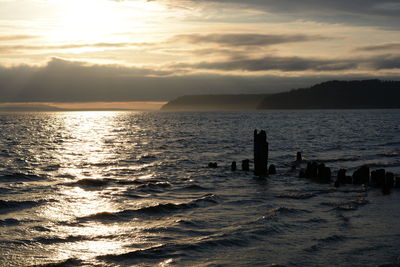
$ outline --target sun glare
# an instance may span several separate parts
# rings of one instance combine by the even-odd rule
[[[104,0],[70,0],[66,1],[56,1],[60,12],[60,16],[57,21],[58,26],[51,38],[60,41],[104,42],[110,42],[127,41],[123,35],[118,35],[118,33],[135,32],[143,31],[149,21],[152,21],[156,16],[155,14],[159,12],[163,9],[161,5],[154,3],[140,0],[123,2]]]

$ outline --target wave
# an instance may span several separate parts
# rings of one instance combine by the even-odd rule
[[[31,181],[36,181],[48,179],[46,178],[48,177],[36,175],[31,174],[15,173],[11,173],[13,174],[8,174],[0,176],[0,182],[6,182]]]
[[[59,164],[55,164],[53,165],[49,165],[43,168],[44,171],[49,171],[47,172],[55,171],[59,170],[61,167],[61,165]]]
[[[41,205],[42,204],[48,201],[44,200],[32,201],[12,201],[0,200],[0,214],[3,214],[11,212],[17,210],[26,209]]]
[[[201,236],[210,235],[213,233],[208,231],[204,231],[189,229],[185,229],[181,227],[155,227],[153,228],[149,228],[144,230],[145,232],[150,233],[158,233],[156,234],[163,233],[180,234],[184,234],[186,236]]]
[[[10,219],[0,220],[0,226],[15,226],[20,224],[21,222],[19,220],[15,219],[9,218]]]
[[[217,247],[242,247],[247,245],[248,243],[245,238],[239,234],[236,237],[229,234],[223,234],[219,235],[212,235],[197,239],[200,241],[195,241],[184,243],[169,243],[151,247],[122,254],[111,254],[98,256],[97,259],[109,262],[124,262],[128,261],[131,263],[138,262],[142,262],[145,260],[153,261],[167,258],[169,259],[187,256],[189,251],[194,251],[215,249]]]
[[[318,162],[328,163],[345,162],[359,161],[361,158],[361,156],[352,156],[354,157],[337,158],[327,159],[321,160]]]
[[[307,223],[327,223],[327,220],[320,218],[312,218],[306,221],[304,222]]]
[[[350,202],[325,202],[319,203],[322,205],[334,207],[332,210],[349,211],[356,210],[360,207],[365,205],[369,203],[369,201],[364,197],[358,197],[357,199],[349,201]]]
[[[144,190],[149,189],[149,190],[153,189],[170,187],[171,185],[170,183],[166,182],[148,182],[144,183],[143,181],[137,180],[116,179],[108,178],[84,178],[75,182],[64,184],[67,185],[71,186],[90,187],[105,187],[111,184],[128,185],[138,185],[135,189]]]
[[[311,193],[284,193],[286,194],[281,194],[275,197],[280,198],[297,199],[301,200],[302,199],[309,199],[317,196],[317,194]]]
[[[187,191],[185,190],[192,191],[201,191],[208,190],[210,189],[196,184],[190,184],[192,185],[187,185],[183,187],[178,189],[178,190]]]
[[[400,161],[397,161],[393,162],[380,162],[368,164],[369,167],[372,168],[393,168],[400,167]]]
[[[5,194],[11,191],[10,189],[0,187],[0,194]]]
[[[284,215],[289,214],[306,213],[310,213],[311,211],[306,210],[298,209],[283,207],[276,207],[278,208],[273,208],[267,211],[267,215],[270,217],[274,217],[280,215],[280,214]]]
[[[92,238],[90,238],[83,236],[68,236],[63,238],[61,237],[55,237],[49,238],[43,237],[39,237],[33,240],[36,242],[43,244],[50,244],[63,243],[76,242],[86,240],[92,240]]]
[[[129,260],[131,261],[148,259],[149,260],[154,260],[166,258],[174,258],[186,255],[183,253],[179,253],[176,251],[174,252],[172,246],[176,247],[179,245],[173,245],[169,247],[168,245],[159,245],[144,249],[138,250],[122,254],[111,254],[99,256],[96,258],[107,262],[113,261],[111,262],[119,262]]]
[[[82,266],[82,262],[83,263],[81,260],[73,258],[72,258],[62,261],[50,263],[45,264],[33,265],[30,267],[59,267],[76,266]]]
[[[145,191],[148,190],[156,190],[164,188],[171,187],[171,184],[167,182],[148,182],[148,183],[140,185],[135,189]]]
[[[347,237],[342,235],[337,235],[335,234],[327,237],[316,239],[317,243],[311,246],[304,249],[304,251],[310,252],[314,252],[324,248],[325,245],[331,245],[336,243],[340,243],[340,244],[350,238]]]
[[[151,163],[157,160],[157,157],[155,155],[151,155],[148,154],[140,156],[137,160],[138,163]]]
[[[396,150],[398,151],[394,151],[383,153],[377,154],[377,156],[386,157],[390,157],[388,158],[395,157],[400,157],[400,150]]]
[[[347,237],[340,235],[334,235],[330,236],[323,238],[318,239],[318,242],[324,243],[341,242],[347,239]]]
[[[103,187],[109,184],[112,180],[110,179],[97,179],[89,178],[85,178],[80,180],[79,179],[76,183],[72,183],[72,185],[84,186],[93,187]]]
[[[210,205],[218,203],[216,195],[209,194],[197,199],[193,200],[187,203],[181,203],[177,204],[173,203],[161,203],[154,206],[150,206],[132,210],[129,209],[117,212],[102,212],[87,216],[78,218],[80,220],[116,220],[130,219],[138,215],[149,215],[147,216],[156,215],[162,215],[169,214],[173,212],[201,207],[205,205]]]

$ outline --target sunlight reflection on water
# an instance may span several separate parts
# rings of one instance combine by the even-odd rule
[[[268,265],[274,263],[286,266],[322,266],[328,262],[341,267],[349,262],[358,262],[365,265],[392,262],[390,257],[398,252],[400,230],[397,226],[399,195],[398,190],[389,196],[382,196],[381,191],[351,185],[338,188],[297,178],[296,172],[288,172],[297,150],[301,149],[307,159],[323,161],[335,171],[344,167],[351,173],[357,167],[366,163],[375,164],[372,168],[383,168],[398,173],[400,168],[398,124],[400,113],[396,111],[262,111],[256,112],[189,112],[185,113],[109,112],[23,113],[0,115],[0,266],[27,266],[72,260],[72,266],[118,266],[122,265],[159,266],[177,265],[248,266]],[[252,157],[252,131],[255,127],[267,129],[270,143],[270,162],[276,165],[279,174],[263,179],[255,179],[251,172],[230,171],[230,163]],[[209,162],[218,162],[219,168],[211,169],[206,167]],[[368,252],[372,243],[374,254]],[[390,229],[391,233],[380,235]],[[340,120],[344,115],[347,121]]]
[[[103,179],[102,173],[96,165],[118,160],[118,155],[109,140],[121,140],[118,136],[121,132],[115,131],[120,112],[75,112],[73,113],[57,113],[57,117],[61,119],[65,132],[68,137],[54,152],[58,156],[62,166],[59,171],[80,178],[90,177],[96,179]],[[120,238],[113,238],[97,240],[90,240],[100,236],[119,236],[130,228],[116,224],[112,225],[97,223],[87,223],[78,227],[64,226],[53,228],[52,235],[67,238],[71,236],[80,236],[84,240],[76,240],[72,246],[70,242],[56,244],[52,247],[56,251],[55,260],[61,260],[76,257],[87,259],[99,255],[125,252],[129,243]],[[48,220],[72,222],[77,218],[88,216],[104,212],[111,213],[120,211],[118,204],[112,201],[112,196],[106,194],[102,191],[84,189],[80,187],[62,186],[58,192],[56,201],[50,205],[45,206],[39,214]],[[91,166],[90,174],[81,166]]]

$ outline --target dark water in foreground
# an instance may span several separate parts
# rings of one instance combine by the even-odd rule
[[[380,190],[350,185],[338,188],[297,178],[297,173],[288,172],[296,151],[302,151],[306,159],[320,159],[336,171],[344,167],[351,171],[367,163],[372,169],[385,168],[400,175],[400,110],[363,110],[321,111],[308,111],[212,112],[189,113],[81,112],[59,113],[0,113],[0,266],[24,266],[62,262],[67,266],[95,265],[102,266],[134,265],[143,266],[267,266],[272,265],[297,266],[371,266],[400,264],[400,189],[388,196],[383,196]],[[270,161],[278,166],[278,174],[265,179],[256,179],[251,173],[231,172],[229,166],[231,161],[252,158],[252,137],[254,128],[267,129],[270,146]],[[221,167],[217,169],[204,168],[211,161],[217,161]]]

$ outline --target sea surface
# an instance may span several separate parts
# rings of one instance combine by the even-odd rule
[[[358,185],[347,185],[336,188],[331,184],[324,184],[298,178],[298,169],[291,169],[297,151],[301,151],[306,160],[318,160],[331,167],[335,176],[339,168],[346,168],[349,174],[362,165],[367,165],[372,169],[382,168],[400,175],[400,110],[300,110],[276,111],[202,112],[98,112],[0,113],[0,266],[133,266],[400,266],[400,189],[394,189],[390,195],[383,195],[381,190]],[[276,164],[278,173],[265,178],[255,177],[252,172],[230,171],[230,164],[248,158],[252,160],[254,129],[265,129],[268,135],[270,163]],[[217,162],[219,167],[215,169],[207,168],[208,162]]]

